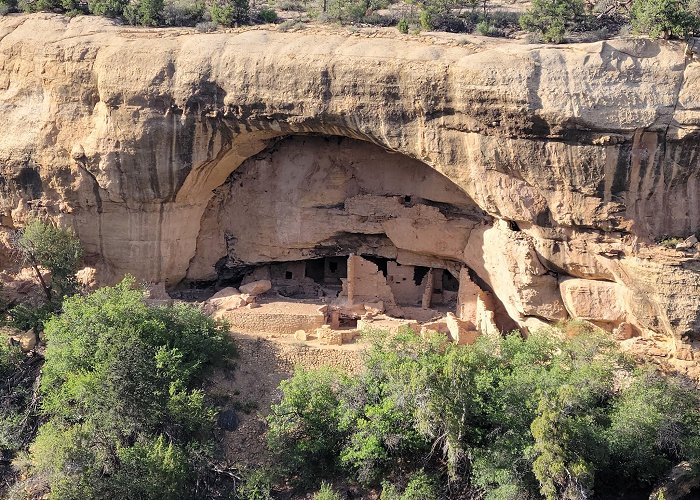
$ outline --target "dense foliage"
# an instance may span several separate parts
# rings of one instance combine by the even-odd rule
[[[206,402],[201,386],[203,378],[211,367],[224,362],[233,352],[225,328],[190,306],[150,307],[144,303],[142,290],[134,287],[133,279],[126,279],[115,287],[103,288],[87,296],[75,296],[65,300],[62,313],[50,319],[45,326],[47,345],[40,389],[44,419],[24,466],[27,479],[15,488],[44,488],[54,499],[117,498],[160,499],[206,497],[212,484],[209,465],[214,453],[212,435],[214,408]]]
[[[631,23],[636,33],[647,34],[653,38],[667,38],[674,37],[683,38],[700,33],[700,17],[690,9],[690,2],[686,0],[634,0],[631,12]]]
[[[648,492],[678,461],[689,460],[695,464],[700,452],[700,417],[697,391],[674,378],[663,378],[650,369],[635,369],[606,337],[583,327],[581,334],[564,341],[550,331],[532,335],[526,341],[514,334],[502,339],[482,338],[473,346],[446,345],[439,337],[423,341],[410,331],[376,343],[367,360],[367,370],[357,379],[334,370],[298,371],[280,386],[282,398],[269,417],[269,447],[277,453],[285,474],[303,488],[316,479],[341,477],[372,487],[382,487],[382,499],[435,498],[461,498],[480,491],[489,499],[572,498],[602,497],[621,492],[621,477],[628,493]]]

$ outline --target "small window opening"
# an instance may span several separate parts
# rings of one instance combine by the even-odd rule
[[[293,273],[290,271],[286,271],[285,275],[285,279],[293,279]]]

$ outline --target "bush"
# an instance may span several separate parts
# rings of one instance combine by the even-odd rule
[[[249,4],[248,0],[230,0],[223,3],[213,3],[210,8],[211,20],[218,25],[229,27],[247,23],[249,19]]]
[[[272,490],[274,475],[268,470],[260,468],[247,471],[243,477],[240,485],[237,489],[237,493],[236,497],[241,500],[273,500]]]
[[[305,472],[309,477],[330,478],[336,471],[339,464],[338,452],[343,441],[344,433],[339,429],[341,414],[339,390],[348,383],[346,376],[335,370],[324,368],[313,372],[300,369],[295,372],[292,378],[281,383],[280,387],[283,397],[280,403],[273,406],[268,420],[269,428],[267,436],[270,449],[278,453],[280,461],[288,472],[293,473]]]
[[[583,3],[579,0],[533,0],[531,7],[520,17],[520,24],[524,30],[541,34],[545,42],[560,43],[563,41],[566,30],[577,23],[583,14]]]
[[[89,12],[95,15],[101,15],[107,17],[114,18],[122,16],[124,10],[129,3],[129,0],[87,0]]]
[[[278,16],[276,11],[271,8],[266,7],[259,10],[257,16],[260,21],[264,23],[274,23],[278,20]]]
[[[668,38],[673,37],[684,38],[697,34],[700,30],[700,18],[689,10],[689,0],[634,0],[631,10],[631,22],[633,29],[636,33],[646,34],[653,38]]]
[[[331,485],[325,482],[322,482],[321,486],[318,492],[313,495],[313,500],[341,500],[340,494],[333,489]]]
[[[215,410],[205,403],[201,385],[204,376],[211,367],[223,363],[233,351],[224,325],[216,323],[192,307],[182,305],[154,309],[145,305],[142,290],[134,288],[134,279],[128,278],[118,285],[101,289],[85,297],[75,296],[64,301],[63,312],[46,323],[47,346],[41,384],[41,410],[46,419],[30,449],[29,479],[44,478],[51,491],[51,498],[140,498],[145,499],[196,498],[206,480],[207,468],[201,463],[212,460],[211,435]]]
[[[407,19],[402,17],[398,23],[397,27],[400,33],[404,34],[408,34],[409,28],[409,23]]]
[[[162,11],[162,21],[165,26],[195,26],[202,20],[205,9],[204,3],[198,0],[165,0]]]
[[[123,14],[124,18],[132,25],[152,26],[158,26],[161,21],[164,4],[164,0],[138,0],[128,4],[124,9]]]
[[[497,29],[493,26],[487,21],[483,20],[477,24],[476,29],[477,33],[483,36],[495,36],[497,33]]]

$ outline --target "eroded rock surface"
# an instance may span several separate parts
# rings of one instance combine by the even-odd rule
[[[698,148],[700,115],[700,65],[678,43],[626,40],[551,47],[484,40],[463,44],[417,37],[372,38],[340,31],[284,33],[262,29],[206,34],[183,30],[149,30],[116,26],[100,18],[39,15],[0,18],[0,172],[5,192],[3,225],[21,224],[31,211],[43,212],[75,228],[104,283],[129,271],[144,280],[175,285],[183,280],[212,280],[219,265],[305,258],[307,250],[338,246],[338,255],[369,248],[376,254],[395,253],[397,261],[448,268],[458,275],[465,264],[508,316],[521,325],[564,319],[586,303],[560,287],[569,277],[616,284],[616,321],[683,340],[700,338],[700,265],[695,248],[666,249],[655,243],[666,235],[685,239],[700,229]],[[264,191],[233,190],[240,166],[241,177],[256,169],[279,171],[285,182],[264,181],[282,198],[266,199]],[[260,198],[234,213],[226,200],[255,192]],[[317,140],[339,140],[340,149],[319,156]],[[599,285],[589,285],[591,300],[602,297]],[[313,177],[290,177],[312,166]],[[281,147],[291,148],[288,157],[278,156]],[[600,309],[590,301],[589,315]]]

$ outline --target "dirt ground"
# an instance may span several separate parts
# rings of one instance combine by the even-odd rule
[[[232,333],[238,350],[234,368],[219,370],[211,379],[208,391],[216,400],[227,401],[225,408],[234,409],[239,423],[233,431],[220,430],[220,437],[227,463],[239,467],[253,467],[269,464],[271,459],[265,445],[266,419],[272,404],[279,401],[280,395],[278,388],[280,382],[291,376],[295,366],[314,368],[322,366],[331,366],[358,373],[362,365],[362,356],[367,344],[357,343],[340,346],[317,345],[296,341],[288,337],[267,337]]]

